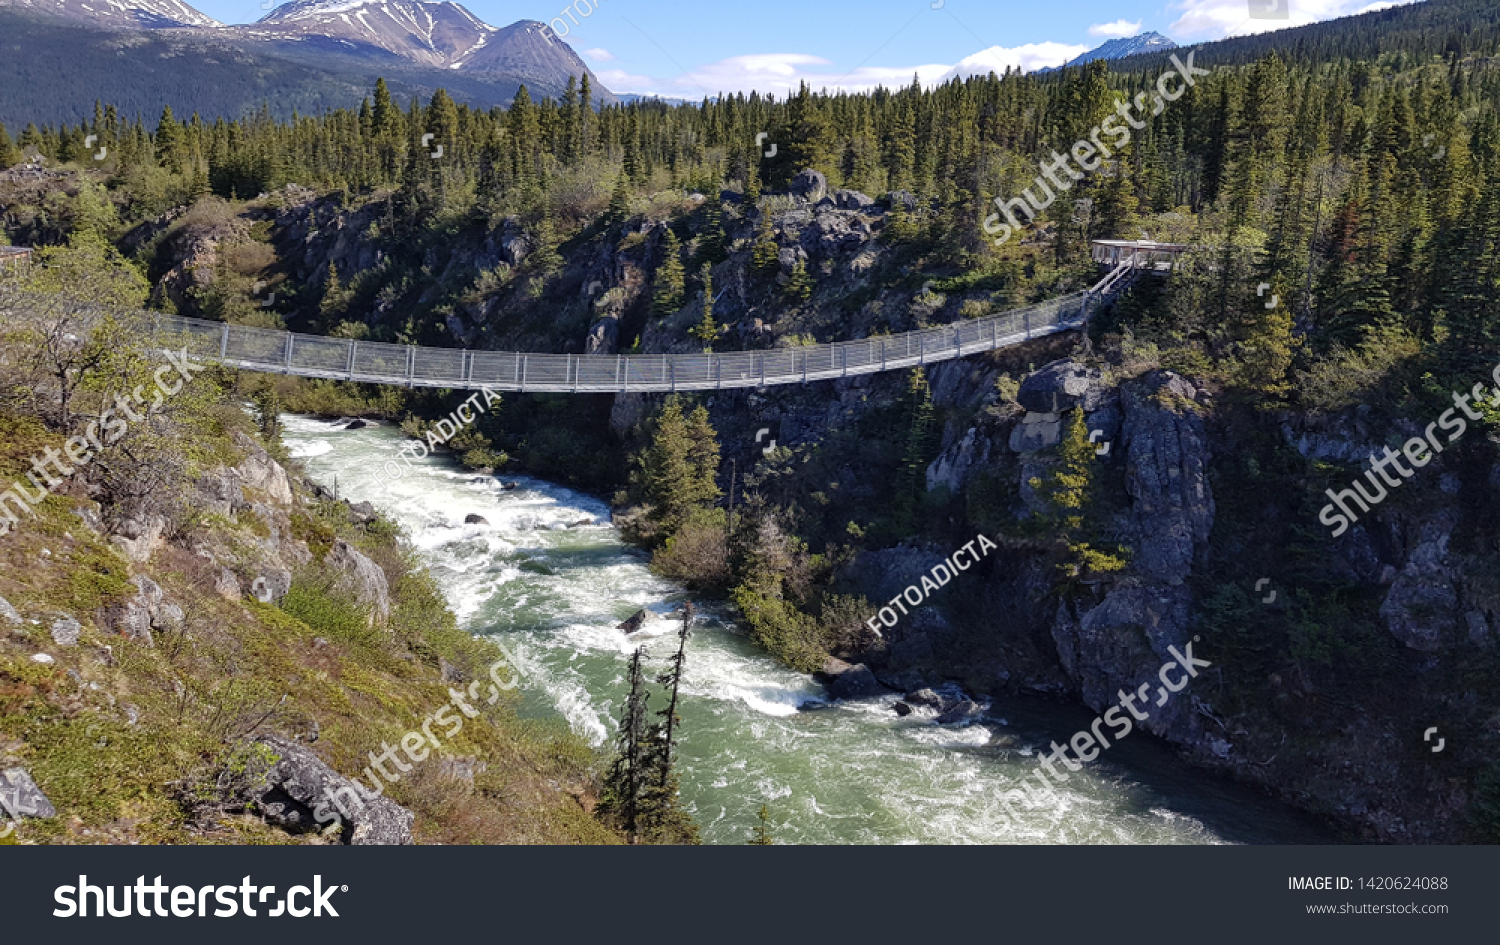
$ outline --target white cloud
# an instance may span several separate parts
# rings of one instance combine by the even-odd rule
[[[1182,11],[1180,16],[1168,29],[1172,36],[1195,42],[1267,32],[1397,6],[1415,0],[1381,0],[1372,4],[1366,0],[1175,0],[1169,5],[1172,9]],[[1277,9],[1288,14],[1285,18],[1251,17],[1251,11],[1269,11],[1273,3],[1278,4]]]
[[[598,70],[597,75],[611,91],[698,99],[705,95],[757,91],[783,98],[795,92],[804,81],[815,91],[866,91],[881,86],[891,89],[910,86],[914,75],[923,86],[930,87],[956,77],[983,76],[992,71],[1002,75],[1007,67],[1028,71],[1062,64],[1089,50],[1089,46],[1049,42],[1012,47],[992,47],[965,58],[956,64],[934,63],[892,67],[860,67],[846,73],[838,70],[825,58],[801,53],[771,53],[736,56],[691,68],[687,73],[665,78],[631,74],[622,69]]]
[[[1117,38],[1123,38],[1136,35],[1140,30],[1142,21],[1129,22],[1123,18],[1114,22],[1091,25],[1088,29],[1088,35]]]
[[[942,75],[942,81],[955,77],[983,76],[992,71],[1003,76],[1006,66],[1028,72],[1042,68],[1059,66],[1089,50],[1090,46],[1063,44],[1049,41],[1044,43],[1024,45],[1011,48],[995,46],[965,58]]]
[[[606,62],[613,61],[617,58],[606,49],[600,48],[592,48],[583,50],[583,55],[596,62]]]
[[[935,81],[950,67],[944,64],[889,68],[864,67],[845,74],[828,68],[833,63],[821,57],[795,53],[769,53],[737,56],[695,67],[684,73],[666,79],[626,74],[623,70],[602,70],[597,74],[611,90],[644,94],[655,94],[693,99],[715,94],[757,91],[783,98],[796,91],[804,80],[815,91],[826,88],[852,91],[872,89],[879,85],[889,87],[909,85],[914,72],[925,85]]]

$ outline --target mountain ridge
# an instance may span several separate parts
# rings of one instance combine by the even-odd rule
[[[339,55],[363,64],[386,68],[396,61],[467,76],[509,79],[547,94],[560,94],[569,79],[587,76],[599,102],[612,103],[617,100],[572,48],[547,34],[543,23],[523,19],[502,28],[487,24],[462,5],[451,0],[295,0],[277,7],[253,24],[228,25],[207,16],[181,0],[0,0],[0,6],[35,19],[65,22],[75,26],[124,34],[163,33],[230,43],[244,51],[286,57]],[[325,64],[318,60],[307,64],[320,69]]]
[[[1148,31],[1135,36],[1111,39],[1091,50],[1080,55],[1058,67],[1052,67],[1036,70],[1040,72],[1051,72],[1059,69],[1076,67],[1097,60],[1116,60],[1140,54],[1166,51],[1179,48],[1179,44],[1162,34],[1154,31]]]

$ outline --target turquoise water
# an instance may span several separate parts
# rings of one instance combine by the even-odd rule
[[[1036,751],[1088,725],[1093,714],[1033,700],[991,706],[984,720],[962,727],[939,726],[929,717],[897,717],[891,707],[897,697],[829,705],[815,680],[777,664],[748,642],[721,606],[698,604],[703,615],[690,641],[683,690],[682,792],[709,843],[745,843],[762,804],[768,805],[775,839],[784,843],[1119,843],[1324,842],[1327,834],[1298,814],[1239,787],[1182,766],[1168,748],[1145,736],[1126,739],[1069,780],[1035,810],[1013,802],[1009,814],[1000,796],[1037,770]],[[414,462],[418,468],[384,490],[372,473],[399,450],[403,437],[390,427],[343,431],[338,424],[287,416],[285,440],[313,477],[353,501],[370,500],[405,526],[464,626],[477,634],[501,637],[518,660],[526,713],[559,716],[595,746],[610,742],[625,686],[624,671],[631,649],[644,643],[655,669],[675,647],[675,621],[662,620],[628,637],[614,626],[643,607],[665,614],[686,596],[680,588],[650,573],[644,554],[624,544],[610,525],[608,505],[596,498],[525,476],[502,476],[520,487],[505,492],[496,478],[477,475],[436,457]],[[489,524],[463,525],[470,513],[483,516]]]

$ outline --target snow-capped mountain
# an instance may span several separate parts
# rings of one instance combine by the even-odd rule
[[[0,0],[0,6],[26,10],[48,16],[111,29],[157,29],[190,27],[203,28],[218,28],[224,25],[179,0]]]
[[[177,32],[228,41],[245,48],[295,58],[310,64],[335,53],[346,71],[350,62],[385,71],[401,64],[486,79],[509,79],[526,84],[538,95],[558,95],[569,79],[588,75],[597,103],[617,101],[571,48],[537,21],[523,20],[502,28],[486,24],[459,4],[446,0],[294,0],[277,7],[255,24],[226,26],[179,0],[0,0],[0,6],[107,30],[172,28]]]
[[[296,0],[278,7],[254,25],[235,28],[245,35],[281,38],[322,37],[370,46],[428,65],[444,68],[462,68],[466,58],[485,47],[499,30],[482,22],[457,3],[412,0]]]
[[[592,86],[601,90],[598,80],[568,45],[550,35],[541,22],[523,20],[501,29],[482,22],[461,5],[445,0],[295,0],[278,7],[254,25],[230,28],[245,37],[278,40],[331,40],[351,49],[373,49],[424,65],[470,73],[504,73],[543,81],[549,86],[565,84],[568,76],[589,75]]]
[[[1074,67],[1097,59],[1115,60],[1142,53],[1165,51],[1178,48],[1178,44],[1162,34],[1153,31],[1149,31],[1133,37],[1109,40],[1100,46],[1066,63],[1064,67]]]

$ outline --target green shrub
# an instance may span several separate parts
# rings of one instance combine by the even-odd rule
[[[694,589],[723,588],[731,580],[726,515],[723,509],[696,509],[689,518],[652,558],[651,568],[658,575],[684,583]]]
[[[791,668],[810,673],[820,668],[827,654],[822,638],[822,629],[817,622],[783,599],[764,596],[746,583],[734,588],[732,598],[750,629],[751,638]]]
[[[332,588],[333,581],[329,575],[314,573],[300,575],[280,604],[281,610],[301,621],[317,634],[332,641],[372,648],[382,643],[382,632],[370,626],[368,608],[349,603]]]

